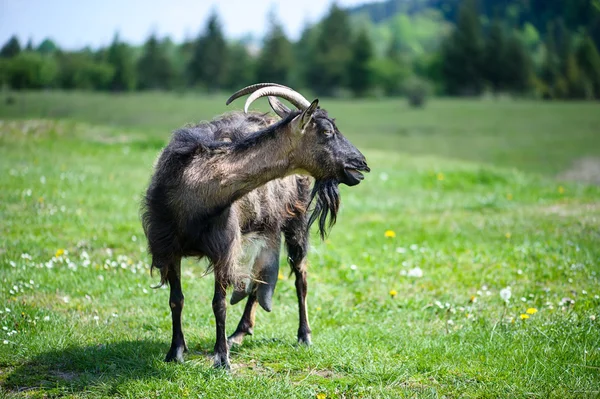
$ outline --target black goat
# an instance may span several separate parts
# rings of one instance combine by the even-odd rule
[[[311,338],[306,309],[306,258],[310,225],[317,219],[322,238],[326,232],[328,214],[330,227],[334,224],[340,203],[338,184],[356,185],[363,177],[360,171],[369,171],[365,158],[338,130],[333,119],[323,110],[318,108],[318,99],[311,103],[290,88],[274,84],[257,84],[234,93],[228,102],[250,93],[244,113],[234,112],[200,124],[175,131],[170,142],[160,155],[143,205],[143,223],[152,259],[152,267],[160,270],[162,284],[169,283],[173,330],[172,343],[165,361],[183,361],[183,354],[187,349],[181,325],[181,317],[184,299],[181,287],[180,262],[184,256],[208,257],[215,279],[215,290],[212,305],[216,320],[215,367],[229,367],[229,345],[242,342],[245,334],[252,334],[256,304],[270,312],[272,295],[277,281],[282,232],[285,239],[290,265],[295,275],[300,317],[298,339],[300,343],[310,344]],[[226,288],[233,284],[232,305],[249,295],[242,320],[227,342],[225,331],[226,309]],[[267,114],[247,113],[250,102],[267,95],[271,106],[280,117],[279,122]],[[292,112],[275,97],[285,98],[300,109]],[[242,250],[246,243],[253,243],[254,251]],[[310,175],[315,179],[312,189]]]

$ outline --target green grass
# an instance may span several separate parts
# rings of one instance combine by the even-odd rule
[[[293,281],[286,272],[277,287],[273,313],[258,312],[255,334],[231,352],[232,372],[213,370],[209,358],[214,342],[214,321],[211,308],[212,276],[202,277],[204,265],[188,259],[183,266],[185,296],[184,327],[190,351],[183,366],[162,363],[170,342],[168,290],[151,288],[158,280],[150,275],[138,207],[158,152],[173,128],[225,112],[224,99],[152,94],[113,97],[80,93],[29,93],[17,95],[17,104],[0,106],[0,318],[0,387],[7,397],[318,397],[443,397],[580,398],[600,396],[600,187],[554,180],[554,176],[579,158],[600,155],[600,115],[595,104],[513,102],[435,101],[425,110],[410,110],[401,101],[323,102],[345,133],[364,150],[373,171],[359,187],[342,188],[343,204],[338,223],[325,243],[313,238],[309,270],[309,311],[314,343],[311,348],[296,347],[297,311]],[[228,333],[234,330],[243,307],[237,304],[228,310]],[[506,307],[498,292],[509,285],[513,295]],[[539,310],[527,319],[520,318],[530,307]],[[411,277],[417,267],[422,270],[422,277]],[[396,237],[384,236],[391,229]]]

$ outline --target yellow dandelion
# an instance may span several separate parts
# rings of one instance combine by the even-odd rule
[[[559,194],[564,194],[565,192],[565,190],[563,186],[559,186],[558,189]]]
[[[326,397],[327,397],[325,393],[318,393],[316,396],[317,399],[326,399]]]
[[[65,252],[65,250],[63,249],[58,249],[55,254],[55,257],[59,257],[63,255]]]
[[[437,180],[442,181],[446,178],[445,177],[443,173],[438,173],[436,177],[437,177]]]
[[[526,311],[526,313],[532,315],[538,312],[539,311],[535,308],[528,308]]]
[[[507,200],[509,200],[509,201],[513,199],[513,195],[510,193],[509,192],[506,196]]]
[[[38,200],[38,201],[41,205],[44,201],[44,197],[39,197]]]
[[[393,289],[389,291],[389,294],[393,299],[396,295],[397,297],[397,291]]]
[[[278,280],[283,280],[285,278],[283,273],[279,272],[278,275]]]
[[[470,298],[469,302],[471,303],[475,303],[477,299],[475,295],[472,295]]]
[[[319,306],[317,307],[316,308],[317,311],[321,311],[323,309]]]
[[[521,314],[520,317],[523,320],[528,319],[531,317],[527,314]]]
[[[511,234],[510,232],[506,232],[505,235],[506,238],[509,239],[511,238]]]
[[[392,230],[389,230],[385,231],[385,237],[390,238],[394,238],[396,237],[396,233]]]

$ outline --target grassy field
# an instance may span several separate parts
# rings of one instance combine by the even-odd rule
[[[231,352],[232,372],[213,370],[209,357],[214,343],[214,320],[211,307],[212,276],[203,277],[204,265],[188,259],[183,266],[185,296],[184,325],[190,352],[181,366],[162,362],[171,341],[168,290],[151,288],[159,279],[150,276],[144,238],[139,219],[139,204],[157,154],[174,128],[227,111],[223,98],[150,94],[122,96],[52,93],[18,93],[15,104],[0,104],[0,397],[111,397],[346,398],[355,397],[482,398],[594,398],[600,396],[600,187],[554,178],[581,158],[600,157],[600,115],[597,104],[438,100],[423,110],[410,110],[402,101],[322,102],[346,134],[365,152],[373,171],[360,186],[342,189],[343,204],[338,222],[327,241],[319,242],[314,234],[309,270],[309,315],[313,332],[313,347],[296,346],[297,310],[293,281],[283,261],[272,313],[258,312],[255,334]],[[233,331],[241,314],[242,305],[228,307],[228,333]],[[511,295],[506,303],[499,294],[509,286]]]

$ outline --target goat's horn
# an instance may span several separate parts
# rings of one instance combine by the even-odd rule
[[[288,88],[288,87],[275,83],[259,83],[252,85],[248,86],[239,90],[230,96],[228,100],[226,101],[226,105],[228,105],[236,99],[246,95],[254,92],[259,89],[267,87],[281,87]]]
[[[246,101],[244,108],[244,112],[248,112],[249,105],[257,99],[266,96],[276,96],[285,99],[289,101],[300,110],[305,110],[312,104],[300,94],[293,90],[286,87],[277,87],[272,86],[270,87],[266,87],[259,89],[250,95]]]
[[[268,96],[268,101],[271,107],[276,114],[283,119],[284,118],[288,116],[291,111],[288,107],[281,102],[277,97],[272,96]]]

